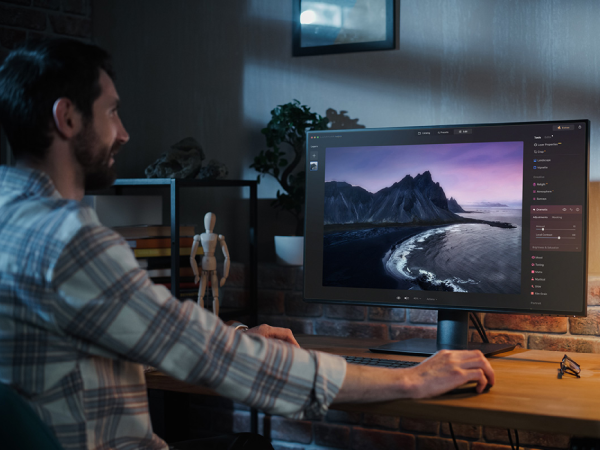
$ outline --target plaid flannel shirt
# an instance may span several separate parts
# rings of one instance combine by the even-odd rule
[[[190,301],[180,302],[164,287],[153,284],[144,270],[140,269],[131,250],[118,234],[100,224],[93,210],[78,202],[62,198],[46,174],[33,170],[0,166],[0,381],[13,387],[54,431],[65,449],[166,449],[167,445],[151,431],[145,381],[141,364],[148,364],[180,380],[206,386],[231,399],[268,412],[293,418],[318,417],[324,414],[337,393],[345,375],[346,363],[342,358],[298,349],[280,341],[234,331],[215,316]]]

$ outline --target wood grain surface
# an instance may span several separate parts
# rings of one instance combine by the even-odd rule
[[[496,374],[496,385],[486,393],[480,394],[471,393],[449,394],[426,400],[397,400],[381,403],[334,405],[333,409],[460,423],[573,435],[578,436],[600,438],[600,354],[569,354],[582,368],[581,378],[565,375],[562,379],[558,378],[559,363],[564,354],[560,352],[520,349],[489,358]],[[375,354],[368,351],[369,347],[387,342],[382,340],[360,339],[301,335],[296,338],[304,348],[344,355],[366,356],[390,359],[423,360],[416,356]],[[148,388],[214,395],[212,391],[180,382],[160,373],[147,373]]]

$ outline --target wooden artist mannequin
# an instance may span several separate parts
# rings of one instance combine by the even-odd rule
[[[213,299],[213,313],[218,316],[219,310],[219,304],[218,287],[224,285],[229,273],[230,263],[228,249],[223,235],[218,235],[213,232],[216,221],[216,215],[210,212],[204,216],[205,232],[199,235],[195,235],[190,257],[190,263],[195,276],[194,283],[200,282],[198,294],[198,302],[201,307],[204,307],[204,298],[209,278],[210,277]],[[223,275],[219,283],[217,272],[217,264],[215,256],[215,252],[217,245],[217,241],[220,244],[225,258],[224,262]],[[195,258],[200,241],[203,251],[203,255],[201,265],[202,270],[200,275]]]

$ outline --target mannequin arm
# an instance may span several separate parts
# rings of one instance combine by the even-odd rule
[[[199,272],[197,263],[195,258],[199,244],[200,237],[201,236],[198,235],[194,236],[194,240],[190,255],[190,264],[192,268],[194,275],[194,283],[198,284],[199,280]]]
[[[229,274],[230,266],[230,258],[227,245],[225,241],[225,237],[223,235],[219,235],[218,240],[221,246],[222,251],[225,258],[224,262],[223,275],[220,281],[221,288],[225,283],[225,281]]]

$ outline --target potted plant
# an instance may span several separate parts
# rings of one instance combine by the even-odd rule
[[[297,99],[292,102],[278,106],[271,111],[271,119],[265,128],[261,130],[266,139],[267,149],[261,151],[250,166],[259,172],[258,179],[266,175],[274,177],[278,182],[282,189],[277,191],[276,198],[272,203],[273,207],[289,212],[295,217],[296,223],[295,235],[301,237],[304,231],[305,171],[299,169],[305,153],[306,130],[326,130],[329,119],[311,111],[309,107],[301,104]],[[300,260],[291,261],[290,257],[284,256],[279,262],[294,264],[302,264],[302,252],[300,252]],[[276,238],[276,253],[278,245],[284,242],[289,247],[290,239],[280,239]]]

